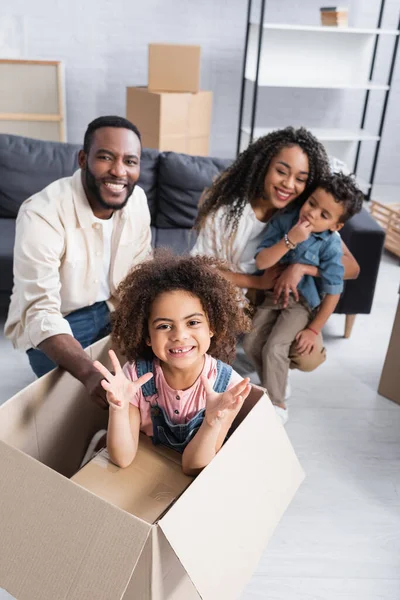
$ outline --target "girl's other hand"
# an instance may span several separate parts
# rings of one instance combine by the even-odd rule
[[[244,401],[250,392],[251,388],[249,382],[249,378],[244,379],[228,390],[223,393],[218,393],[214,391],[211,384],[207,378],[203,376],[201,379],[206,392],[206,403],[205,418],[209,426],[218,425],[223,419],[229,416],[233,419],[242,406]]]
[[[129,406],[130,401],[140,388],[144,384],[152,378],[152,373],[147,373],[142,376],[136,381],[132,381],[126,377],[122,369],[119,361],[114,351],[109,349],[109,354],[114,370],[115,374],[113,374],[103,365],[98,360],[93,363],[96,368],[102,374],[104,378],[101,382],[102,387],[106,390],[106,395],[110,408],[117,410],[126,410]]]
[[[292,264],[287,267],[279,277],[274,288],[274,303],[277,304],[280,300],[282,308],[287,308],[290,293],[292,293],[296,302],[299,302],[299,296],[297,288],[304,274],[304,265],[300,264]]]
[[[309,355],[312,351],[314,349],[316,337],[315,333],[308,329],[304,329],[297,334],[295,338],[297,342],[297,350],[300,354],[305,355]]]

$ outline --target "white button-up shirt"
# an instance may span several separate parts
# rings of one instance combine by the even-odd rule
[[[103,268],[103,242],[102,225],[96,221],[83,188],[80,169],[72,177],[60,179],[25,201],[19,211],[16,224],[16,237],[14,251],[14,284],[8,316],[5,326],[5,335],[13,341],[14,346],[25,350],[37,346],[47,338],[59,334],[73,334],[68,322],[64,317],[71,312],[95,303],[98,294],[99,282]],[[132,267],[151,255],[150,215],[145,192],[137,185],[125,208],[115,211],[111,245],[111,257],[109,274],[110,298],[108,303],[111,310],[116,301],[116,288]]]

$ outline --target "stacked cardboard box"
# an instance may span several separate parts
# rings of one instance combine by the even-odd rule
[[[320,7],[321,17],[321,24],[325,26],[336,26],[341,27],[348,26],[348,9],[345,7],[339,7],[334,6],[330,7]]]
[[[167,150],[201,156],[208,156],[212,103],[212,91],[200,91],[200,46],[149,44],[149,74],[147,87],[127,87],[127,118],[136,124],[142,135],[143,146],[163,151]]]

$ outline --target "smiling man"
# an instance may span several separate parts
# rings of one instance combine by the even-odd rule
[[[83,349],[110,332],[110,313],[116,301],[116,289],[131,267],[145,259],[151,251],[150,213],[144,191],[136,185],[140,172],[141,144],[140,134],[136,127],[124,118],[109,116],[96,119],[90,123],[85,134],[83,150],[79,153],[79,170],[71,177],[58,180],[24,202],[21,207],[17,219],[14,255],[14,285],[5,332],[15,347],[26,351],[33,371],[39,377],[58,365],[66,369],[84,384],[92,398],[101,405],[106,406],[105,393],[100,384],[102,378]]]

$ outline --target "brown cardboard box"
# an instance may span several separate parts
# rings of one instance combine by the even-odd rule
[[[285,432],[263,390],[254,387],[231,436],[211,463],[193,480],[180,472],[178,454],[153,446],[147,438],[141,438],[137,461],[125,470],[110,464],[104,451],[76,474],[86,446],[94,431],[106,424],[107,413],[88,401],[84,388],[67,373],[56,369],[23,390],[0,407],[0,464],[3,484],[0,499],[0,586],[20,600],[229,600],[237,598],[254,571],[265,546],[303,479],[303,473]],[[108,339],[104,339],[88,349],[90,356],[107,364]]]
[[[200,60],[201,50],[200,46],[192,45],[149,44],[148,65],[148,88],[152,91],[190,92],[194,93],[200,91]]]
[[[400,301],[399,301],[395,317],[390,340],[384,364],[378,389],[379,394],[399,404],[400,404]]]
[[[208,156],[212,103],[212,91],[201,91],[195,94],[187,93],[153,92],[143,87],[127,87],[127,118],[136,124],[142,135],[142,142],[144,147],[159,149],[161,151],[172,151],[201,156]]]

